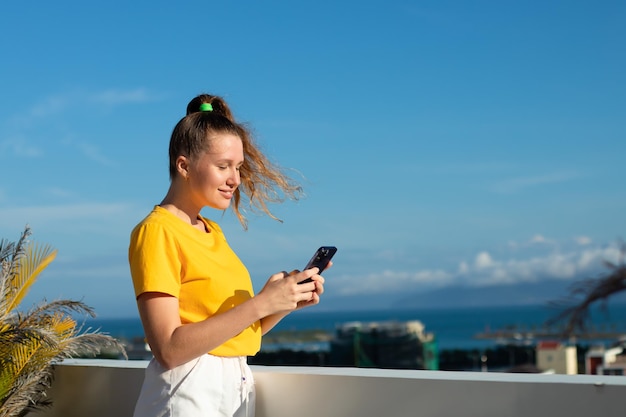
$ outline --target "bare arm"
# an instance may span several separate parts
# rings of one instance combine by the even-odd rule
[[[273,275],[258,295],[226,312],[208,318],[198,323],[182,324],[180,320],[178,299],[166,294],[153,292],[141,294],[137,300],[140,314],[147,340],[156,359],[167,369],[183,364],[212,350],[238,334],[253,323],[266,317],[275,316],[279,319],[273,323],[272,327],[287,313],[296,309],[299,305],[312,303],[315,298],[319,301],[319,297],[316,293],[319,283],[322,279],[313,269],[287,276],[283,273]],[[296,283],[310,277],[314,278],[314,282],[300,285]]]

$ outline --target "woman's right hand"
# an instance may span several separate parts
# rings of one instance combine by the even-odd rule
[[[285,271],[272,275],[267,282],[261,291],[255,298],[263,303],[263,311],[269,315],[280,313],[287,313],[304,306],[315,304],[319,303],[319,296],[323,291],[324,278],[318,274],[318,268],[312,268],[304,271],[295,270],[289,273]],[[311,278],[310,282],[299,284],[298,283]]]

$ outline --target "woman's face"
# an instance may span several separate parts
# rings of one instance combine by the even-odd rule
[[[211,136],[211,144],[209,150],[202,153],[189,161],[187,184],[190,190],[190,197],[194,204],[200,207],[208,206],[217,209],[223,210],[229,208],[234,192],[240,183],[240,168],[244,161],[243,146],[241,139],[236,135],[229,133],[216,133]]]

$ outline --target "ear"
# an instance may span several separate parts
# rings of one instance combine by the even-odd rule
[[[176,167],[177,171],[182,178],[182,179],[186,180],[189,176],[190,164],[189,160],[186,156],[180,155],[176,160]]]

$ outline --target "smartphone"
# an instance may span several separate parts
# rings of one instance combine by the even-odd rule
[[[337,248],[333,246],[323,246],[318,248],[313,256],[307,264],[303,270],[309,269],[313,267],[319,267],[319,273],[326,269],[330,261],[335,254],[337,250]],[[313,281],[310,278],[298,283],[300,284]]]

